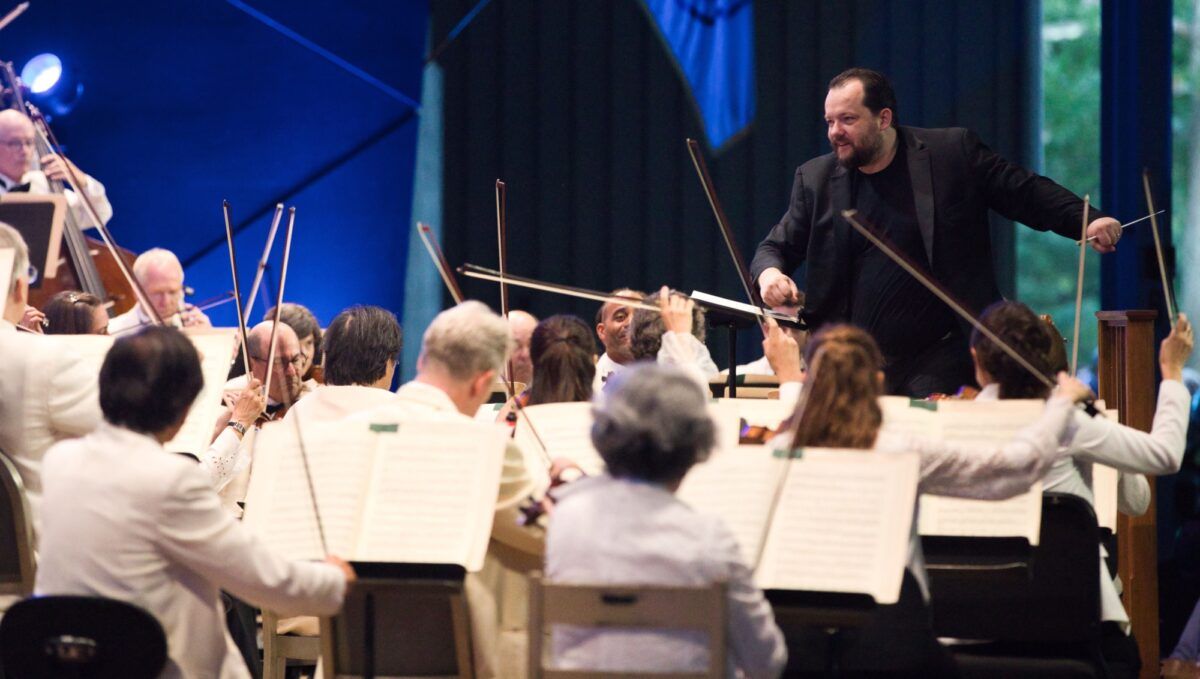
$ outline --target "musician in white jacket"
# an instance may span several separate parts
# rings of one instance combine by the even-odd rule
[[[251,676],[224,627],[224,611],[218,596],[221,588],[250,603],[284,613],[335,614],[355,573],[344,561],[330,556],[325,563],[289,562],[264,547],[222,507],[206,473],[190,458],[165,452],[161,444],[176,435],[203,383],[198,356],[192,343],[175,329],[149,328],[116,342],[106,357],[100,375],[100,402],[106,423],[82,439],[60,443],[47,453],[43,470],[44,497],[40,560],[35,589],[38,595],[89,595],[118,599],[140,606],[158,619],[167,635],[169,661],[162,676],[239,678]]]

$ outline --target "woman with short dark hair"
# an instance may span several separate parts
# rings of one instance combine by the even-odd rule
[[[101,299],[89,293],[76,291],[63,291],[54,295],[44,306],[42,311],[45,316],[45,334],[107,334],[109,316]]]
[[[728,599],[728,654],[731,672],[737,667],[748,677],[777,677],[786,662],[786,647],[770,608],[741,558],[737,542],[720,518],[697,513],[673,495],[691,466],[707,458],[714,445],[714,425],[708,414],[706,393],[678,368],[639,363],[613,376],[596,400],[591,439],[607,466],[607,473],[561,486],[546,537],[546,573],[548,580],[566,583],[701,586],[725,582]],[[608,630],[559,627],[555,633],[553,646],[556,666],[603,671],[672,672],[700,670],[708,664],[703,634],[666,630]]]

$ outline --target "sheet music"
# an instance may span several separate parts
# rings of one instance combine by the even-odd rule
[[[763,316],[763,311],[757,307],[746,303],[733,300],[694,290],[690,296],[699,305],[728,309],[759,317]],[[766,314],[774,319],[789,321],[795,323],[799,322],[799,318],[767,309]]]
[[[236,328],[213,328],[197,329],[187,328],[182,331],[190,338],[199,354],[204,383],[201,391],[192,405],[182,428],[173,439],[165,444],[164,448],[170,452],[184,452],[198,456],[210,447],[213,436],[213,428],[222,408],[223,390],[236,343]]]
[[[525,413],[540,436],[551,458],[564,457],[574,461],[589,475],[602,474],[606,468],[603,460],[592,445],[590,436],[593,419],[590,402],[570,402],[535,405],[524,408]],[[540,456],[540,447],[527,425],[525,418],[518,418],[515,438],[525,457],[527,469],[534,470],[546,467]]]
[[[323,557],[311,496],[294,424],[290,422],[268,423],[257,437],[244,521],[268,545],[292,559],[319,559]],[[322,524],[330,553],[349,559],[355,557],[360,521],[378,440],[366,423],[326,422],[301,422],[305,450],[320,512]]]
[[[759,424],[759,420],[771,420],[770,416],[765,417],[755,416],[751,411],[748,418],[747,410],[733,400],[740,401],[744,399],[719,399],[708,404],[708,413],[714,424],[714,452],[724,450],[730,450],[737,447],[741,431],[741,420],[746,419],[752,424]]]
[[[482,568],[492,525],[506,443],[506,432],[490,424],[466,424],[449,422],[401,423],[396,433],[380,433],[378,453],[372,477],[356,556],[358,560],[416,563],[456,563],[474,572]]]
[[[3,317],[7,305],[8,293],[11,289],[13,264],[15,257],[15,250],[12,248],[0,248],[0,291],[5,292],[0,299],[0,317]]]
[[[678,498],[700,513],[720,517],[733,534],[741,550],[743,561],[751,567],[755,564],[765,535],[770,506],[779,475],[787,470],[787,458],[773,456],[773,450],[767,446],[736,445],[714,451],[708,461],[695,465],[685,477],[677,493]]]
[[[976,500],[921,495],[919,515],[919,530],[922,535],[937,535],[983,537],[1024,537],[1033,545],[1039,544],[1042,486],[1037,483],[1026,493],[1001,501]],[[936,415],[942,439],[952,445],[964,446],[968,452],[971,447],[1000,444],[1011,440],[1015,434],[1037,420],[1045,407],[1044,401],[1033,399],[1013,399],[996,401],[938,401]]]
[[[500,411],[505,404],[503,403],[484,403],[477,411],[474,416],[475,421],[483,422],[494,423]]]
[[[716,405],[732,407],[736,412],[736,417],[746,420],[747,424],[767,427],[771,429],[777,429],[780,424],[791,415],[795,405],[775,399],[720,398],[715,400]]]
[[[935,438],[941,434],[936,413],[938,402],[926,402],[898,396],[883,396],[878,400],[883,415],[882,430],[904,435],[911,435]]]
[[[763,558],[755,574],[759,587],[767,588],[871,594],[879,604],[897,602],[907,557],[920,463],[916,453],[877,453],[870,451],[805,448],[799,459],[792,459],[767,540]]]

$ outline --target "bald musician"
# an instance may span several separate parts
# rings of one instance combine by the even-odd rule
[[[18,330],[16,325],[23,315],[29,292],[29,259],[27,245],[17,230],[0,222],[0,249],[14,249],[15,256],[10,286],[3,291],[6,295],[3,316],[0,320],[0,451],[14,461],[26,489],[36,534],[40,526],[41,494],[41,464],[46,450],[56,442],[85,434],[95,428],[101,418],[96,388],[98,364],[83,357],[72,348],[69,336],[42,336]]]
[[[635,361],[630,346],[629,326],[633,315],[633,309],[627,302],[616,297],[605,302],[597,311],[595,319],[596,334],[606,350],[597,360],[595,378],[593,384],[593,393],[599,392],[610,377]],[[627,288],[613,290],[612,295],[640,299],[646,296],[643,292]]]
[[[160,248],[153,248],[138,256],[132,268],[133,273],[160,317],[166,324],[175,327],[211,327],[211,322],[207,316],[193,305],[184,302],[184,274],[182,266],[175,254],[168,250]],[[108,327],[108,334],[118,335],[135,327],[149,325],[153,322],[139,304],[111,320]]]
[[[530,313],[520,310],[510,310],[507,317],[512,336],[515,342],[515,348],[512,353],[510,360],[513,372],[512,381],[528,385],[532,383],[533,367],[530,352],[530,345],[533,332],[538,323],[538,319]]]
[[[64,164],[71,162],[54,155],[46,155],[38,158],[35,152],[35,129],[29,117],[13,108],[0,111],[0,194],[25,191],[34,194],[50,194],[49,180],[58,180],[72,184],[71,175]],[[104,186],[99,181],[83,172],[72,163],[69,167],[84,185],[73,189],[84,191],[101,220],[106,224],[112,218],[113,210],[107,198]],[[78,225],[83,228],[95,226],[95,222],[75,191],[67,189],[65,195],[68,205]],[[36,159],[42,169],[31,169]]]
[[[803,164],[796,171],[788,209],[759,246],[750,268],[766,305],[794,303],[798,286],[788,275],[806,261],[807,318],[814,331],[827,322],[849,322],[867,330],[877,340],[884,355],[888,393],[922,397],[932,392],[953,393],[973,380],[973,368],[967,349],[967,329],[948,307],[857,232],[842,218],[842,210],[853,209],[908,257],[929,271],[969,308],[979,311],[1000,297],[993,270],[988,213],[991,209],[1007,218],[1074,239],[1080,236],[1083,201],[1052,181],[1006,161],[983,144],[975,133],[962,128],[924,129],[897,125],[897,97],[885,75],[854,67],[832,79],[825,102],[825,119],[832,152]],[[1120,235],[1120,224],[1093,208],[1087,217],[1095,250],[1111,253]]]

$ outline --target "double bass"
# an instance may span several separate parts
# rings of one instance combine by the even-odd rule
[[[103,301],[111,317],[124,312],[137,304],[136,293],[122,269],[129,270],[136,258],[135,253],[123,248],[114,248],[124,262],[118,263],[113,253],[103,241],[85,236],[72,210],[68,210],[65,216],[63,233],[65,266],[60,266],[56,277],[39,280],[30,290],[29,304],[41,308],[56,294],[62,291],[76,290],[91,293]],[[24,93],[24,85],[16,75],[11,62],[0,62],[0,71],[5,79],[3,94],[5,106],[25,113],[27,109],[36,114],[36,109],[26,104]],[[51,142],[41,127],[35,126],[35,170],[37,160],[53,153]],[[62,195],[66,189],[62,180],[47,179],[51,193]],[[75,187],[76,191],[82,192],[83,188]]]

